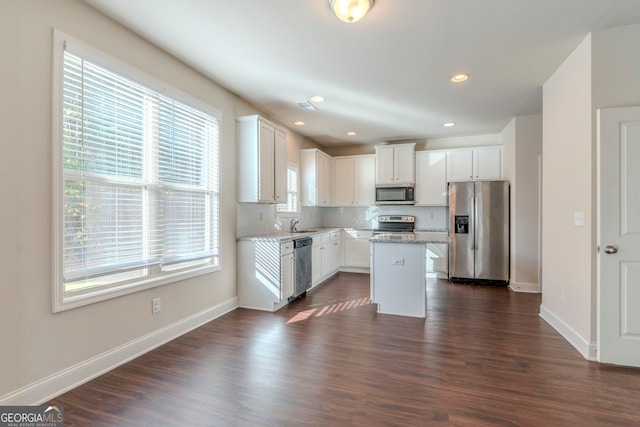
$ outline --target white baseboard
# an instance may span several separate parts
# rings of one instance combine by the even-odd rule
[[[597,360],[597,356],[596,351],[597,347],[596,343],[587,341],[568,325],[545,307],[544,305],[541,305],[539,314],[543,319],[566,339],[585,359],[595,361]]]
[[[369,268],[351,267],[347,267],[341,266],[339,270],[341,272],[345,272],[358,273],[367,274],[371,273]]]
[[[532,293],[541,293],[539,284],[535,283],[524,283],[520,282],[510,281],[509,288],[515,292]]]
[[[0,397],[0,405],[40,405],[78,386],[87,382],[156,348],[237,308],[239,300],[235,296],[213,307],[194,314],[115,348],[65,369],[5,395]]]

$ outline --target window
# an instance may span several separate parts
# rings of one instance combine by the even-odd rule
[[[287,204],[277,204],[277,212],[280,213],[297,214],[298,210],[298,170],[296,165],[290,164],[287,168]]]
[[[219,268],[219,178],[219,119],[216,112],[178,92],[161,86],[150,78],[56,31],[56,60],[54,64],[54,82],[57,94],[54,98],[54,245],[54,312],[213,271]]]

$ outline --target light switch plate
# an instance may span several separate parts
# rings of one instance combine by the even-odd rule
[[[580,227],[584,226],[585,217],[584,212],[574,212],[574,226]]]

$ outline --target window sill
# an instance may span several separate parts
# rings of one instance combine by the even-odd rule
[[[62,294],[62,292],[55,292],[63,287],[54,283],[54,293],[56,293],[53,303],[52,312],[56,313],[111,299],[177,282],[191,278],[208,274],[222,270],[218,261],[218,265],[207,266],[186,271],[175,272],[136,281],[118,286],[114,286],[93,291],[84,292],[80,294],[72,296]]]

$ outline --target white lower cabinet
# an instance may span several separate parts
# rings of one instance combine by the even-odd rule
[[[342,256],[341,267],[342,267],[348,270],[352,269],[357,272],[359,269],[368,270],[370,267],[370,242],[369,240],[372,236],[372,232],[368,231],[352,229],[345,229],[342,233]]]
[[[286,300],[294,294],[295,282],[295,258],[293,250],[293,242],[289,242],[281,244],[280,271],[280,301]]]
[[[426,267],[427,277],[448,278],[448,245],[445,243],[426,243]]]
[[[340,266],[340,231],[334,231],[313,237],[312,254],[312,287],[317,285],[337,272]]]
[[[295,260],[292,241],[283,242],[273,239],[263,240],[242,240],[238,242],[238,298],[240,307],[270,311],[275,311],[287,304],[289,297],[293,295],[295,283]]]

